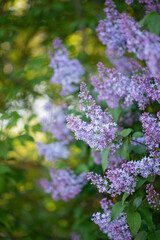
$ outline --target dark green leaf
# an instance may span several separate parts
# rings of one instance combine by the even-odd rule
[[[122,205],[123,205],[125,201],[128,197],[130,194],[129,194],[125,192],[123,195],[122,200]]]
[[[134,240],[146,240],[147,238],[147,232],[146,231],[143,231],[139,232],[139,233]]]
[[[118,133],[122,136],[125,137],[127,137],[133,130],[131,128],[127,128],[129,129],[124,129]]]
[[[130,228],[131,232],[133,236],[137,236],[136,235],[141,225],[141,215],[137,212],[135,212],[131,210],[127,213],[127,222]]]
[[[111,149],[107,148],[103,150],[102,153],[102,168],[104,172],[107,168],[108,166],[108,159],[110,150]]]
[[[126,139],[117,151],[118,154],[122,157],[127,160],[130,160],[128,148],[128,138],[127,141]]]
[[[122,211],[123,213],[123,211],[126,206],[126,204],[123,204],[123,206],[121,201],[119,202],[118,202],[112,207],[111,214],[111,219],[112,221],[117,218],[120,214]]]
[[[142,196],[138,196],[140,197],[135,198],[133,202],[133,204],[136,208],[139,207],[142,202]]]
[[[133,133],[133,137],[136,138],[144,136],[145,135],[141,132],[138,131]]]
[[[2,165],[1,163],[0,168],[0,174],[3,174],[11,172],[11,168],[6,165]]]
[[[153,231],[155,227],[153,223],[152,216],[152,214],[149,208],[145,207],[141,208],[139,208],[139,212],[141,213],[142,219],[144,219],[148,226],[149,231]]]

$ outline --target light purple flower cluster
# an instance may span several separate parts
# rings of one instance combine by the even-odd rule
[[[159,210],[160,204],[160,194],[156,192],[156,190],[154,188],[153,184],[147,184],[146,187],[146,196],[148,203],[152,206],[150,207],[158,210]]]
[[[44,156],[47,161],[50,161],[54,163],[55,164],[58,160],[59,159],[67,159],[69,155],[69,152],[67,148],[64,144],[63,142],[55,142],[48,144],[44,144],[41,142],[37,142],[36,147],[38,151],[40,156]]]
[[[43,111],[44,109],[44,114],[43,118],[41,118],[40,122],[43,127],[43,129],[41,129],[45,132],[48,132],[52,134],[57,140],[61,141],[65,144],[68,144],[72,139],[72,137],[70,131],[67,127],[66,122],[66,117],[64,113],[65,108],[66,107],[62,105],[56,106],[52,103],[49,100],[44,106]]]
[[[153,156],[157,156],[158,152],[160,154],[159,148],[160,146],[160,121],[158,115],[159,117],[160,112],[158,112],[157,115],[158,119],[152,114],[147,113],[143,113],[141,117],[140,118],[141,123],[142,121],[143,132],[144,130],[145,141],[148,149],[152,154]]]
[[[138,161],[132,161],[125,163],[121,164],[121,168],[117,168],[112,170],[107,170],[105,175],[103,178],[102,176],[92,172],[88,173],[87,178],[89,180],[91,180],[91,184],[96,185],[100,193],[101,192],[106,192],[112,196],[113,197],[118,194],[119,195],[125,192],[131,194],[135,191],[137,180],[136,176],[140,174],[143,178],[147,178],[150,175],[160,175],[160,158],[144,157],[142,160]]]
[[[154,77],[160,78],[159,65],[160,67],[160,37],[154,34],[147,31],[148,30],[141,31],[140,26],[133,18],[129,16],[125,13],[120,13],[115,9],[115,5],[112,0],[107,0],[105,4],[108,7],[103,10],[106,12],[106,19],[100,21],[97,28],[98,36],[100,40],[103,44],[107,46],[108,55],[111,59],[115,56],[122,56],[127,51],[131,53],[135,53],[138,59],[145,60],[150,70]]]
[[[92,219],[100,228],[100,230],[107,234],[109,239],[114,240],[125,240],[123,239],[131,240],[132,238],[131,231],[130,233],[129,227],[127,223],[126,217],[126,213],[121,213],[115,220],[111,221],[111,211],[110,209],[113,205],[111,201],[112,200],[107,200],[107,198],[105,198],[101,200],[101,206],[104,212],[104,213],[97,212],[96,214],[93,214],[93,218]]]
[[[56,201],[60,199],[64,200],[65,201],[69,201],[69,200],[74,198],[77,194],[81,192],[82,187],[86,184],[86,173],[82,173],[78,176],[76,176],[72,170],[68,170],[62,169],[63,170],[58,170],[55,168],[51,167],[50,170],[51,182],[47,181],[49,180],[43,179],[41,181],[41,185],[46,193],[51,193],[52,198]]]
[[[62,43],[62,41],[58,38],[56,38],[53,42],[53,46],[56,51],[55,52],[53,57],[51,52],[50,55],[50,57],[51,61],[50,66],[54,71],[54,75],[52,76],[51,81],[54,84],[60,84],[62,88],[61,93],[62,96],[65,96],[70,94],[78,90],[78,88],[77,84],[79,84],[81,78],[85,71],[84,70],[84,69],[80,63],[77,59],[69,59],[68,51],[67,50]]]
[[[80,89],[81,91],[79,95],[80,99],[80,110],[85,112],[86,117],[90,119],[90,123],[84,121],[77,117],[70,116],[67,118],[68,126],[69,124],[71,130],[75,132],[75,138],[78,139],[85,141],[91,148],[95,148],[97,150],[101,150],[101,151],[108,146],[113,149],[118,148],[121,143],[120,139],[116,138],[116,133],[118,129],[117,125],[114,121],[113,123],[113,118],[111,114],[107,111],[103,112],[100,106],[96,105],[95,101],[89,93],[89,91],[88,91],[85,83],[82,83]]]
[[[110,151],[108,159],[108,169],[113,169],[119,167],[124,161],[124,159],[116,154],[114,151]],[[102,156],[102,152],[97,152],[99,151],[92,150],[91,152],[92,158],[93,156],[94,161],[97,165],[101,164]]]
[[[132,71],[132,76],[125,75],[119,72],[114,68],[111,69],[105,68],[102,63],[97,64],[98,68],[100,79],[94,75],[91,79],[92,83],[98,93],[99,100],[106,100],[109,107],[114,108],[118,107],[121,101],[121,106],[124,107],[131,105],[135,100],[138,104],[140,109],[145,109],[146,105],[151,103],[151,99],[152,101],[156,100],[160,102],[160,88],[157,81],[154,82],[149,70],[147,68],[143,68],[139,65],[133,62],[132,61],[132,66],[131,73]],[[131,65],[131,60],[130,63]]]

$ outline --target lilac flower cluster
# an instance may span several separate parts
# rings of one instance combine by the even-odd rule
[[[130,233],[129,227],[126,220],[126,213],[121,213],[115,220],[111,221],[111,211],[110,209],[113,205],[111,201],[112,200],[107,200],[107,198],[103,198],[101,202],[101,206],[104,212],[104,213],[97,212],[96,214],[93,214],[93,216],[92,220],[99,226],[101,231],[103,231],[103,233],[107,233],[109,239],[114,240],[125,240],[123,239],[131,240],[132,238],[131,231]]]
[[[61,93],[62,96],[65,96],[70,94],[78,90],[78,88],[77,84],[79,84],[81,78],[84,73],[84,69],[80,63],[77,59],[69,59],[68,51],[67,50],[62,43],[62,41],[60,39],[56,38],[53,42],[53,46],[56,51],[55,52],[53,57],[51,52],[50,55],[50,57],[51,61],[50,66],[54,71],[54,75],[52,76],[51,81],[54,84],[60,84],[62,88]]]
[[[58,160],[59,159],[67,159],[69,155],[69,152],[67,148],[64,144],[63,142],[55,142],[48,144],[44,144],[41,142],[37,142],[36,147],[38,151],[40,156],[44,156],[47,161],[50,161],[54,163],[55,164]]]
[[[141,159],[143,160],[136,161],[132,161],[125,163],[121,164],[121,168],[117,168],[112,170],[107,170],[105,176],[103,177],[99,175],[96,172],[95,174],[92,172],[88,173],[87,178],[89,180],[91,180],[91,184],[96,185],[100,193],[101,192],[105,192],[109,194],[114,197],[118,194],[119,195],[124,192],[131,194],[135,191],[137,180],[136,176],[140,174],[143,178],[147,178],[150,175],[156,175],[156,174],[160,175],[160,158],[145,157]]]
[[[51,182],[45,179],[42,179],[41,181],[41,185],[46,193],[51,193],[52,198],[56,201],[60,199],[64,200],[65,201],[69,201],[69,200],[74,198],[80,192],[82,188],[86,183],[86,173],[82,173],[78,176],[76,176],[72,170],[65,170],[67,169],[57,170],[56,168],[52,167],[50,169]]]
[[[103,44],[107,46],[107,51],[110,58],[113,58],[113,56],[121,56],[127,51],[131,53],[135,53],[138,59],[145,60],[150,70],[154,77],[160,78],[159,68],[160,58],[160,37],[147,31],[148,30],[141,31],[140,26],[133,18],[129,16],[125,13],[120,13],[115,9],[115,5],[112,0],[107,0],[105,4],[108,7],[103,10],[106,12],[106,19],[100,21],[97,28],[98,36],[100,40]]]
[[[114,151],[110,151],[108,159],[108,169],[113,169],[119,167],[124,161],[124,159],[116,154]],[[92,158],[93,156],[94,161],[97,165],[101,164],[102,156],[102,152],[97,152],[99,151],[92,150],[91,152]]]
[[[135,100],[138,104],[140,109],[145,109],[146,105],[151,103],[151,99],[152,101],[156,100],[160,102],[160,91],[159,87],[158,82],[154,82],[149,70],[146,68],[141,68],[140,65],[130,61],[130,65],[132,62],[132,68],[131,70],[132,76],[125,75],[119,72],[113,68],[111,69],[105,68],[103,64],[101,63],[98,64],[98,68],[100,79],[94,76],[91,78],[92,84],[95,88],[98,93],[99,100],[106,100],[109,107],[114,108],[118,107],[121,101],[121,106],[124,107],[131,105]]]
[[[117,125],[114,121],[113,123],[113,118],[111,114],[110,115],[108,111],[103,112],[100,106],[96,105],[95,101],[89,93],[89,91],[88,91],[85,83],[82,83],[80,89],[81,91],[79,95],[80,99],[80,110],[85,112],[86,117],[90,119],[92,121],[89,123],[81,120],[81,119],[77,117],[70,116],[67,118],[68,126],[69,124],[71,130],[75,132],[75,138],[78,139],[85,141],[91,148],[95,148],[97,150],[101,150],[101,151],[105,148],[109,146],[113,149],[118,148],[121,143],[121,141],[117,139],[116,138],[116,133],[118,129]]]
[[[160,141],[160,123],[159,116],[160,112],[158,112],[157,115],[158,119],[152,114],[147,113],[143,113],[141,117],[140,116],[140,120],[142,123],[145,139],[146,144],[148,149],[152,154],[153,156],[157,156],[160,155],[159,147]]]
[[[52,103],[49,100],[44,106],[43,111],[44,109],[44,114],[43,118],[41,118],[40,122],[43,128],[42,130],[45,132],[48,132],[52,134],[57,140],[61,141],[65,144],[68,144],[72,139],[72,135],[71,137],[70,131],[67,127],[66,122],[66,117],[64,113],[65,106],[61,105],[57,106],[57,107]]]
[[[159,210],[160,204],[160,194],[156,192],[156,190],[154,188],[153,184],[147,184],[146,187],[146,197],[148,202],[151,206],[153,208]]]

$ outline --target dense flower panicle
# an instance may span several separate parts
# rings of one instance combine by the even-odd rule
[[[72,137],[70,131],[67,127],[66,122],[66,117],[64,113],[63,104],[62,106],[60,105],[56,107],[54,104],[49,101],[44,105],[44,111],[45,115],[41,118],[40,122],[43,128],[42,130],[45,132],[48,132],[52,134],[56,139],[61,141],[65,144],[68,144],[72,139]]]
[[[55,164],[58,160],[59,159],[67,159],[69,156],[69,152],[67,148],[64,144],[63,142],[54,142],[50,144],[44,144],[41,142],[37,142],[36,147],[38,151],[40,156],[44,156],[47,161],[50,161],[54,163]]]
[[[112,149],[118,148],[121,143],[121,139],[117,140],[116,137],[116,133],[118,129],[117,125],[114,121],[113,123],[113,119],[112,115],[107,112],[107,109],[104,113],[100,106],[96,105],[95,101],[89,93],[89,91],[88,91],[85,83],[81,83],[81,91],[79,95],[80,99],[80,110],[85,112],[86,117],[90,119],[92,121],[89,123],[85,122],[80,119],[81,118],[69,116],[67,119],[68,125],[69,125],[71,130],[75,132],[75,138],[78,139],[85,141],[91,148],[96,148],[96,150],[102,150],[107,147],[114,148]]]
[[[132,62],[132,68],[130,69],[132,76],[122,74],[113,68],[111,69],[105,68],[103,64],[99,62],[98,67],[99,75],[100,79],[94,75],[91,79],[92,83],[98,93],[99,100],[106,100],[109,107],[114,108],[118,107],[121,101],[121,106],[124,107],[131,105],[135,100],[138,104],[140,109],[145,109],[146,105],[152,103],[150,102],[156,100],[160,102],[160,89],[158,85],[158,82],[154,81],[149,70],[147,68],[143,68],[137,64]],[[131,65],[131,60],[130,63]]]
[[[115,8],[116,7],[112,0],[108,0],[104,3],[108,6],[104,10],[106,14],[106,18],[104,20],[100,20],[99,23],[99,24],[96,30],[98,34],[99,39],[103,44],[104,45],[108,46],[107,47],[108,54],[112,56],[113,55],[122,56],[125,52],[125,48],[126,48],[125,44],[125,39],[123,35],[121,33],[121,29],[119,28],[118,21],[120,14]]]
[[[117,168],[112,170],[107,170],[105,175],[103,178],[102,176],[92,172],[88,173],[87,178],[89,180],[91,180],[91,184],[96,185],[98,189],[99,192],[105,192],[112,195],[113,196],[119,195],[122,193],[126,192],[132,194],[135,190],[135,189],[137,181],[136,175],[140,175],[144,178],[146,178],[150,175],[156,175],[154,174],[160,175],[160,158],[145,157],[141,159],[143,160],[137,161],[131,161],[126,163],[122,163],[121,168]]]
[[[56,201],[60,199],[64,200],[65,201],[69,201],[69,200],[74,198],[77,194],[81,192],[82,188],[86,183],[86,173],[82,173],[78,176],[76,176],[72,170],[68,170],[62,169],[63,170],[58,170],[55,168],[51,167],[50,170],[51,182],[45,179],[42,179],[41,181],[41,185],[46,193],[51,193],[52,198]]]
[[[101,206],[104,211],[104,213],[97,212],[96,214],[93,214],[92,222],[93,220],[100,228],[100,230],[107,234],[109,239],[114,240],[125,240],[123,239],[131,240],[132,238],[131,231],[130,233],[129,227],[127,223],[126,217],[126,213],[121,213],[115,220],[111,221],[111,211],[110,209],[113,205],[110,200],[108,202],[106,198],[103,198],[101,202]]]
[[[78,90],[78,88],[77,84],[79,84],[81,78],[85,71],[84,70],[84,69],[80,63],[77,59],[71,59],[70,61],[67,49],[65,48],[60,39],[59,40],[58,38],[54,40],[53,45],[56,51],[55,52],[53,57],[51,53],[50,52],[50,57],[51,61],[50,66],[54,71],[54,75],[52,76],[51,81],[54,84],[59,84],[62,86],[61,95],[64,96],[68,95]]]
[[[145,140],[147,147],[149,151],[153,152],[157,151],[157,147],[158,149],[160,145],[160,120],[156,118],[153,114],[145,113],[144,112],[140,118],[141,123],[142,122],[143,131],[144,131]],[[159,115],[159,111],[157,115],[158,117]]]
[[[155,190],[153,185],[151,184],[147,184],[146,187],[146,197],[148,202],[151,206],[151,208],[153,208],[157,210],[159,210],[160,204],[160,194],[155,191],[157,190]]]
[[[118,57],[123,55],[127,51],[131,53],[135,53],[138,59],[145,60],[150,70],[154,77],[160,78],[159,65],[160,67],[160,37],[155,35],[156,34],[151,33],[146,30],[142,31],[140,26],[133,18],[129,16],[125,13],[120,13],[115,9],[115,5],[112,0],[107,0],[106,2],[107,8],[103,9],[106,13],[106,19],[99,21],[99,24],[97,28],[98,37],[103,44],[107,46],[107,52],[111,59],[114,55]]]
[[[141,3],[145,4],[144,7],[146,14],[150,13],[152,11],[156,11],[154,12],[160,13],[160,2],[159,4],[158,0],[139,0],[139,3]],[[125,0],[126,4],[131,5],[129,4],[133,3],[134,0]]]

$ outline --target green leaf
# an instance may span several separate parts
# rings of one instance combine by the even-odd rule
[[[149,231],[153,231],[155,228],[154,223],[153,225],[152,214],[149,208],[145,207],[141,208],[139,208],[139,212],[141,213],[142,219],[144,219],[148,226]]]
[[[145,135],[141,132],[138,131],[133,133],[133,137],[136,138],[144,136]]]
[[[146,240],[147,238],[147,232],[146,231],[143,231],[139,232],[138,236],[135,236],[137,237],[133,240]]]
[[[128,148],[128,138],[127,141],[126,139],[117,151],[118,154],[122,157],[127,160],[130,160]]]
[[[123,195],[122,200],[122,204],[123,206],[126,199],[127,199],[130,194],[129,194],[125,192]]]
[[[130,145],[129,148],[129,150],[139,154],[146,154],[146,147],[142,145]]]
[[[17,137],[18,138],[20,142],[24,143],[26,141],[30,141],[34,142],[34,141],[33,137],[27,134],[24,134]]]
[[[131,210],[127,213],[127,222],[130,228],[131,232],[133,236],[137,236],[136,235],[141,225],[141,215],[137,212],[135,212]]]
[[[120,107],[116,108],[112,108],[114,109],[110,108],[109,109],[113,117],[114,122],[118,123],[120,117],[121,111],[122,113],[122,108]]]
[[[140,188],[146,181],[147,180],[139,177],[137,177],[138,181],[137,182],[135,190],[136,188],[136,190]]]
[[[111,219],[112,221],[117,218],[120,214],[122,211],[123,213],[123,211],[126,206],[126,204],[123,204],[123,206],[121,201],[120,201],[118,202],[112,207],[111,214]]]
[[[108,148],[107,148],[103,150],[102,153],[102,168],[104,172],[107,168],[108,166],[108,162],[109,152],[112,151]]]
[[[11,172],[11,168],[6,165],[0,165],[0,174],[3,174]]]
[[[148,240],[159,240],[160,238],[160,230],[157,231],[153,233],[148,234]]]
[[[150,32],[155,34],[158,35],[160,34],[160,15],[155,12],[152,12],[148,18],[148,27],[150,31]]]
[[[142,202],[142,196],[138,196],[140,197],[135,198],[133,202],[133,204],[136,208],[139,207]]]
[[[118,133],[122,136],[125,137],[127,137],[133,130],[131,128],[127,128],[129,129],[124,129]]]

